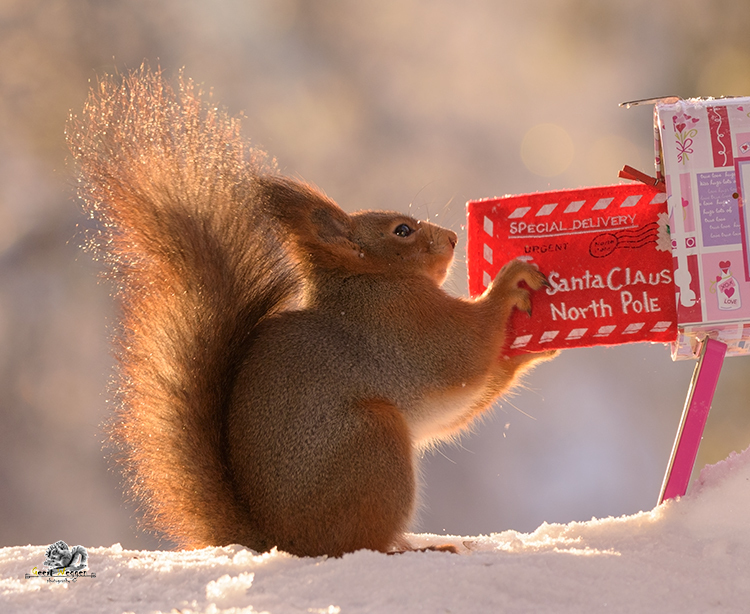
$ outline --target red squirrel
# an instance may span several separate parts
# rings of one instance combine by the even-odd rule
[[[80,117],[72,117],[65,132],[79,171],[79,190],[87,213],[99,223],[98,249],[109,266],[122,314],[115,341],[119,367],[116,382],[117,409],[109,430],[132,495],[140,502],[147,524],[182,548],[240,544],[259,552],[277,548],[300,556],[337,555],[364,548],[385,552],[410,549],[404,535],[415,510],[417,457],[424,448],[459,433],[513,385],[522,371],[551,354],[502,356],[510,313],[516,308],[531,313],[531,292],[547,284],[543,273],[527,263],[513,260],[500,272],[489,289],[476,300],[453,297],[441,288],[453,258],[458,235],[439,226],[390,211],[364,211],[349,215],[316,188],[280,175],[266,155],[250,147],[240,134],[238,123],[185,78],[175,92],[158,71],[142,68],[119,79],[106,77],[93,88]]]

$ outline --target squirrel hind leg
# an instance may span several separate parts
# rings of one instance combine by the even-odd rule
[[[392,403],[381,399],[372,399],[358,403],[354,410],[362,430],[350,442],[351,450],[342,459],[348,467],[345,471],[349,492],[353,498],[341,506],[336,520],[341,529],[338,549],[341,553],[361,549],[366,549],[388,552],[401,540],[414,511],[416,495],[415,475],[412,443],[404,416]]]
[[[364,538],[363,545],[352,544],[356,549],[365,548],[386,552],[390,551],[395,543],[405,539],[403,533],[414,513],[416,494],[415,474],[412,442],[404,416],[396,407],[387,401],[378,399],[361,403],[359,409],[369,432],[368,440],[374,443],[367,453],[370,467],[366,469],[364,477],[373,484],[371,491],[366,484],[360,506],[362,515],[357,522]]]
[[[327,457],[324,473],[329,477],[318,484],[311,497],[312,504],[289,501],[276,510],[266,529],[268,540],[282,550],[301,556],[338,556],[361,549],[389,552],[403,541],[403,534],[413,514],[416,488],[413,461],[413,450],[405,419],[397,408],[386,400],[376,399],[358,403],[347,412],[350,418],[345,426],[346,438],[340,438],[323,456]]]

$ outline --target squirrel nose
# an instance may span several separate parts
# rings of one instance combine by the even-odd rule
[[[458,241],[458,237],[456,233],[451,231],[450,231],[448,235],[448,239],[453,249],[454,248],[456,247]]]

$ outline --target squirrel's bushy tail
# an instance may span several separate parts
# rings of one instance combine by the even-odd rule
[[[263,200],[257,179],[274,172],[265,155],[250,148],[240,136],[238,121],[205,101],[193,82],[181,79],[177,93],[162,81],[161,73],[142,68],[120,79],[106,78],[93,87],[81,118],[71,118],[67,131],[69,146],[80,167],[80,192],[89,214],[99,223],[100,233],[94,242],[108,264],[122,308],[122,322],[116,333],[119,370],[115,388],[119,406],[110,430],[133,495],[141,503],[148,523],[184,548],[236,542],[246,519],[245,504],[236,500],[225,455],[222,426],[235,375],[258,322],[288,305],[297,295],[297,278],[260,210]]]

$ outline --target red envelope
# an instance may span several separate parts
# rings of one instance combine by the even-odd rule
[[[548,277],[551,286],[535,293],[533,299],[533,317],[518,311],[512,315],[506,354],[635,342],[673,342],[677,335],[673,266],[665,193],[643,183],[538,193],[468,202],[468,222],[467,264],[469,271],[469,292],[475,296],[484,291],[507,262],[518,257],[534,264]]]

